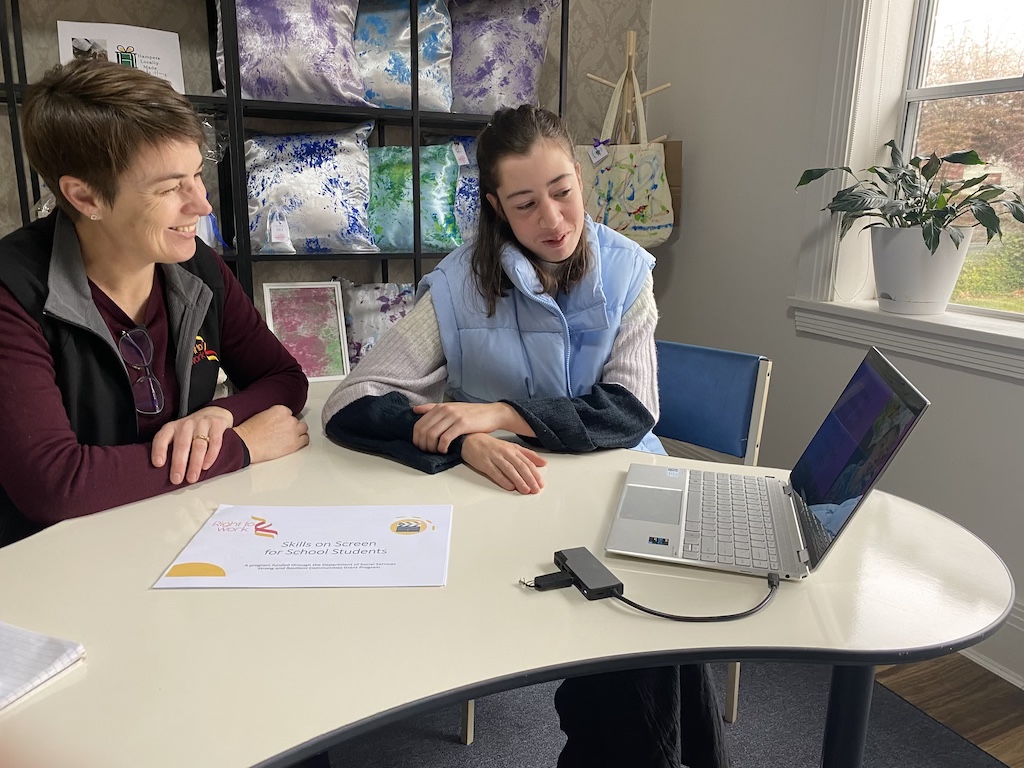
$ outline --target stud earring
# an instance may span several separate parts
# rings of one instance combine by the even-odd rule
[[[91,215],[90,216],[90,220],[95,221],[99,219],[99,217],[97,214],[93,214]]]

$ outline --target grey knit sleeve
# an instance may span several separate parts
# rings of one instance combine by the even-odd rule
[[[416,303],[412,311],[379,340],[328,398],[322,413],[322,422],[325,427],[332,417],[348,405],[366,396],[382,396],[394,392],[404,395],[411,405],[441,401],[448,375],[437,320],[429,292]]]

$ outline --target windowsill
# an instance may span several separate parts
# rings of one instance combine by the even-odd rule
[[[825,302],[790,297],[788,301],[794,312],[797,331],[868,345],[921,358],[930,361],[954,365],[976,373],[1001,376],[1024,380],[1024,322],[961,312],[952,310],[940,315],[913,316],[882,312],[874,300],[847,302]]]

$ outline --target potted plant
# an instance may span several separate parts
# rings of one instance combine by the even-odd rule
[[[987,243],[997,234],[1001,239],[1000,214],[1007,212],[1024,224],[1024,207],[1020,194],[998,184],[986,183],[987,174],[965,179],[945,179],[940,170],[945,163],[969,166],[986,164],[973,149],[944,155],[915,156],[906,163],[894,139],[884,144],[891,149],[891,166],[872,166],[864,171],[876,178],[858,178],[849,167],[807,169],[800,178],[797,189],[837,169],[851,175],[857,183],[838,191],[825,209],[840,214],[840,237],[844,237],[860,218],[878,219],[864,227],[871,229],[872,257],[880,309],[907,314],[943,313],[958,279],[975,226],[985,227]]]

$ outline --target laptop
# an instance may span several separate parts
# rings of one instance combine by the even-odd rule
[[[766,576],[773,572],[788,580],[800,580],[816,569],[917,423],[930,402],[873,346],[791,471],[788,482],[778,478],[635,464],[630,466],[606,544],[606,552],[720,570]]]

